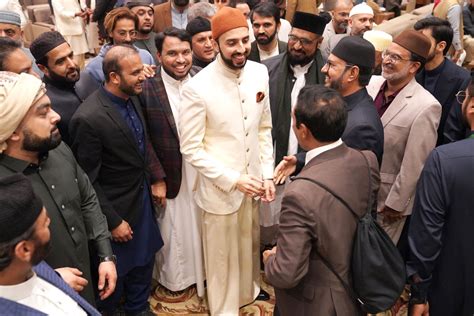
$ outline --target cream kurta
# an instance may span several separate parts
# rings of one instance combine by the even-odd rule
[[[173,199],[167,199],[166,209],[161,211],[158,220],[162,237],[165,245],[156,255],[156,267],[159,283],[163,285],[170,290],[175,291],[183,290],[195,283],[199,297],[204,297],[204,273],[200,227],[200,212],[191,194],[196,178],[196,170],[188,163],[183,160],[181,185],[177,196]],[[170,76],[162,69],[161,74],[176,126],[179,127],[179,109],[181,101],[181,91],[184,84],[189,80],[190,76],[181,81],[176,80]]]
[[[234,187],[241,174],[248,174],[267,179],[272,179],[273,165],[271,131],[271,119],[268,86],[268,74],[264,65],[249,61],[241,72],[234,72],[225,66],[219,56],[216,61],[210,64],[188,82],[183,89],[180,116],[180,135],[181,151],[185,160],[195,167],[198,173],[195,189],[195,198],[198,205],[203,211],[203,224],[202,228],[209,303],[211,314],[237,315],[239,307],[253,301],[259,292],[259,245],[258,202],[248,197]]]

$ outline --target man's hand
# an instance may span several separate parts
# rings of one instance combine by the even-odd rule
[[[166,191],[167,189],[166,184],[164,180],[163,180],[151,185],[151,189],[154,202],[160,206],[164,208],[165,208],[166,204]]]
[[[126,242],[132,239],[133,237],[133,232],[131,228],[128,223],[124,220],[122,220],[121,224],[111,231],[112,239],[117,242]]]
[[[387,206],[384,206],[383,210],[380,212],[383,216],[383,221],[388,224],[394,223],[395,222],[403,218],[403,215],[399,212]]]
[[[409,315],[414,316],[429,316],[429,304],[427,303],[425,304],[415,304],[410,307]]]
[[[237,182],[236,186],[238,190],[252,197],[261,196],[265,193],[264,192],[263,182],[260,178],[254,177],[256,176],[246,174],[242,174]]]
[[[283,184],[285,181],[287,177],[288,177],[295,172],[296,168],[296,163],[297,161],[296,156],[292,155],[293,156],[284,156],[283,158],[275,169],[273,177],[274,177],[274,180],[275,184]]]
[[[98,284],[99,296],[101,300],[103,300],[110,296],[114,291],[116,286],[117,276],[116,268],[114,262],[110,261],[105,262],[100,262],[98,269],[99,277]]]
[[[81,271],[75,268],[68,267],[65,267],[61,268],[55,269],[56,272],[60,274],[61,278],[73,289],[77,292],[81,292],[88,283],[88,282],[85,278],[81,277],[83,274]]]
[[[452,61],[456,64],[459,59],[463,51],[463,49],[462,49],[455,51],[452,57]]]
[[[264,195],[262,197],[262,201],[265,202],[272,202],[275,198],[275,186],[273,182],[273,180],[264,180],[263,187],[264,191]]]
[[[156,65],[153,65],[143,64],[144,68],[143,69],[144,74],[146,78],[150,78],[155,76]]]
[[[271,249],[272,250],[267,250],[263,252],[263,263],[266,264],[270,255],[272,255],[276,254],[277,248],[277,246],[276,246]]]

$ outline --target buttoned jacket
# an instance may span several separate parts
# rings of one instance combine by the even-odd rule
[[[426,159],[431,151],[435,146],[437,138],[437,130],[441,115],[441,104],[413,78],[397,95],[381,118],[384,129],[384,152],[380,172],[381,184],[378,196],[378,212],[386,205],[404,215],[411,215],[416,185]],[[380,76],[372,76],[367,89],[371,97],[375,99],[385,79]]]
[[[62,35],[67,36],[80,35],[84,33],[82,17],[75,17],[75,13],[81,12],[81,8],[77,0],[51,0],[51,4],[54,10],[55,22],[57,29]]]
[[[248,60],[245,66],[240,72],[232,71],[224,65],[219,56],[216,61],[210,64],[191,79],[183,88],[180,115],[180,138],[181,152],[185,160],[195,167],[198,172],[195,188],[195,196],[197,204],[206,211],[216,214],[231,214],[239,208],[244,197],[243,193],[236,189],[236,183],[241,174],[247,174],[271,180],[273,171],[273,151],[271,133],[272,126],[269,101],[268,75],[265,66]]]

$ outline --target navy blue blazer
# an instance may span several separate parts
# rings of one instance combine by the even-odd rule
[[[75,301],[88,315],[95,316],[100,316],[101,314],[93,307],[88,303],[76,292],[63,281],[63,280],[46,262],[42,261],[33,268],[37,276],[53,285],[61,290]],[[23,316],[42,316],[46,314],[25,305],[0,297],[0,316],[22,315]]]
[[[442,107],[442,113],[438,130],[438,135],[437,146],[443,144],[451,142],[445,138],[444,134],[446,122],[452,106],[457,106],[458,104],[455,96],[458,91],[465,90],[471,79],[470,73],[465,69],[456,65],[456,64],[445,58],[445,64],[443,69],[436,84],[434,91],[428,91],[438,100]],[[424,86],[425,69],[416,75],[416,80],[420,85]]]

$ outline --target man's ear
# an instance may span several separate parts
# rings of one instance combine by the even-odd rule
[[[48,77],[49,77],[49,69],[45,66],[41,64],[36,63],[39,69]]]
[[[442,52],[444,56],[444,51],[446,47],[447,43],[444,41],[442,41],[440,42],[437,44],[436,43],[436,47],[435,49]]]
[[[19,260],[23,262],[31,262],[32,256],[33,258],[34,248],[34,244],[32,241],[22,240],[15,246],[14,251],[14,256]]]

